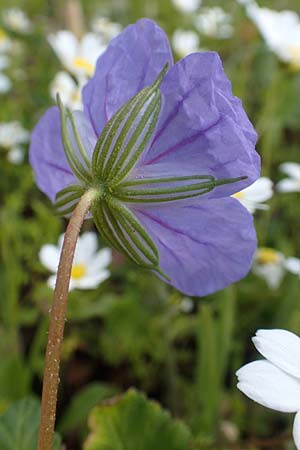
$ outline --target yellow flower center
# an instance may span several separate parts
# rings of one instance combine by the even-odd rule
[[[277,251],[270,248],[262,248],[257,251],[257,262],[260,264],[264,265],[268,264],[277,263],[279,260],[279,256]]]
[[[5,32],[0,27],[0,42],[4,42],[7,38],[7,36]]]
[[[83,264],[77,264],[73,265],[71,273],[71,278],[76,279],[80,279],[86,275],[87,269],[85,265]]]
[[[80,89],[75,89],[71,96],[72,101],[75,102],[80,102],[81,98],[81,94],[79,90]]]
[[[244,194],[242,191],[240,191],[232,195],[232,197],[240,200],[244,198],[245,195]]]
[[[299,70],[300,68],[300,46],[298,45],[294,45],[290,47],[291,63],[291,67],[295,70]]]
[[[81,69],[85,71],[88,75],[92,76],[94,71],[94,67],[93,66],[90,62],[83,58],[78,57],[73,60],[73,64],[77,69]]]

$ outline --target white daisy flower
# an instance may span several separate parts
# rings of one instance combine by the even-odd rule
[[[280,252],[271,248],[263,247],[257,249],[256,254],[255,252],[252,268],[252,272],[265,280],[269,288],[274,289],[278,288],[284,276],[286,270],[285,267],[285,259],[284,255]]]
[[[59,71],[56,75],[54,79],[50,85],[50,93],[52,98],[56,101],[57,94],[59,94],[63,104],[70,108],[72,110],[82,110],[82,103],[81,94],[82,88],[86,81],[86,79],[82,78],[79,83],[76,83],[72,77],[68,73],[64,71]]]
[[[300,259],[295,257],[286,257],[280,252],[274,249],[266,247],[259,247],[255,253],[252,268],[252,272],[265,280],[270,289],[274,289],[278,288],[286,272],[287,271],[296,275],[300,276]]]
[[[2,15],[4,24],[6,25],[6,27],[16,32],[21,33],[27,34],[28,33],[32,30],[32,24],[28,17],[27,16],[24,11],[18,8],[11,8],[3,11]]]
[[[6,56],[8,55],[2,54],[0,52],[0,93],[5,93],[9,91],[12,85],[11,80],[4,74],[1,71],[9,66],[9,58]]]
[[[8,150],[7,157],[8,161],[12,163],[13,164],[17,165],[21,164],[24,160],[24,150],[23,148],[19,146],[15,146]]]
[[[91,24],[91,28],[93,32],[99,34],[104,44],[108,44],[111,40],[121,32],[122,28],[121,24],[113,22],[111,22],[108,18],[104,17],[96,17],[92,20]]]
[[[20,145],[27,143],[29,139],[29,132],[23,128],[21,124],[15,120],[11,122],[4,122],[0,123],[0,147],[5,149],[8,153],[6,158],[11,162],[15,164],[19,164],[23,161],[24,157],[24,151]]]
[[[200,14],[195,18],[194,23],[200,34],[219,39],[223,39],[230,38],[233,34],[234,29],[233,29],[231,16],[227,13],[220,7],[213,7],[211,8],[204,8]]]
[[[199,51],[199,39],[198,34],[191,30],[188,31],[186,30],[177,29],[173,34],[172,40],[172,44],[175,51],[180,57],[184,57],[189,54]]]
[[[262,405],[271,409],[288,413],[296,413],[293,430],[293,435],[296,447],[300,450],[300,361],[299,357],[300,351],[300,338],[293,333],[282,329],[275,329],[271,330],[258,330],[255,337],[252,339],[254,344],[257,349],[266,359],[255,361],[244,366],[237,371],[238,382],[237,387],[246,395],[253,400]]]
[[[72,32],[64,30],[48,36],[48,40],[54,51],[62,63],[68,70],[79,78],[93,75],[96,62],[98,58],[104,51],[106,47],[103,43],[98,35],[94,33],[88,33],[79,40],[77,38]]]
[[[300,259],[295,257],[287,257],[285,261],[285,266],[286,270],[296,275],[300,276]]]
[[[23,128],[21,124],[17,121],[10,122],[4,122],[0,123],[0,146],[8,149],[21,144],[28,142],[29,138],[29,132]]]
[[[111,275],[107,267],[111,263],[112,257],[110,248],[104,248],[97,252],[98,244],[97,235],[93,232],[84,232],[78,239],[74,257],[69,290],[76,289],[94,289]],[[63,242],[64,234],[60,236],[57,246],[50,244],[44,245],[39,252],[39,257],[42,264],[55,274],[48,278],[48,286],[54,289],[56,280],[58,265]]]
[[[287,10],[279,11],[266,8],[261,8],[253,1],[246,4],[246,12],[250,19],[255,23],[258,28],[268,47],[283,61],[290,64],[300,70],[300,17],[296,12]]]
[[[264,202],[270,199],[273,195],[273,182],[269,178],[265,177],[261,177],[254,182],[254,183],[243,190],[232,195],[235,198],[241,202],[245,208],[247,208],[249,212],[254,213],[257,209],[261,210],[265,210],[269,208]]]
[[[12,46],[12,40],[10,39],[2,28],[0,28],[0,53],[6,52],[10,50]]]
[[[182,12],[187,14],[195,12],[200,6],[202,2],[202,0],[172,0],[172,2],[177,9]]]
[[[279,168],[281,172],[285,173],[289,177],[282,180],[277,183],[276,188],[279,192],[300,192],[300,164],[295,163],[291,162],[287,162],[280,165]]]
[[[0,72],[0,94],[2,93],[6,93],[11,89],[12,85],[11,81],[7,76]]]

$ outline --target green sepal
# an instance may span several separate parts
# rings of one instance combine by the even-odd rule
[[[55,203],[56,213],[61,216],[66,216],[71,214],[75,208],[82,195],[86,192],[86,188],[84,186],[76,185],[72,185],[63,189],[56,194],[56,201]]]
[[[111,186],[117,185],[132,169],[141,154],[147,146],[153,134],[158,118],[161,106],[161,93],[159,88],[168,66],[166,65],[152,85],[143,89],[118,110],[108,122],[104,128],[96,144],[92,159],[92,171],[94,180],[102,182],[107,180]]]
[[[71,124],[77,146],[85,164],[87,157],[80,138],[78,131],[77,131],[73,117],[70,112],[65,109],[61,101],[59,94],[57,94],[57,103],[60,111],[61,125],[62,140],[65,153],[67,159],[71,169],[76,178],[82,182],[86,184],[90,184],[92,180],[91,171],[90,173],[89,166],[85,167],[79,159],[76,151],[73,146],[69,133],[67,119],[69,119]]]
[[[213,190],[215,187],[233,183],[240,181],[247,177],[242,177],[226,179],[216,179],[210,175],[195,175],[193,176],[189,176],[156,178],[126,181],[122,183],[113,189],[112,193],[114,197],[121,201],[129,203],[161,203],[175,201],[199,196],[207,193]],[[169,185],[175,182],[174,186],[163,187],[165,185]]]

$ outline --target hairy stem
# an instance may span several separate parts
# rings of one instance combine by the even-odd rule
[[[81,227],[87,212],[88,212],[97,194],[95,190],[91,189],[82,196],[71,217],[66,231],[60,258],[50,318],[50,324],[46,351],[42,398],[41,411],[41,416],[38,443],[38,450],[52,450],[56,412],[57,396],[59,380],[59,372],[61,352],[65,321],[68,295],[73,260],[77,241]]]

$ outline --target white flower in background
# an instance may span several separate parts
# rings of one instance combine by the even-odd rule
[[[122,28],[121,24],[113,22],[111,22],[108,18],[104,17],[96,17],[92,20],[91,24],[91,28],[93,32],[99,34],[103,43],[107,44],[116,36],[121,32]]]
[[[256,254],[255,252],[252,268],[252,272],[265,280],[270,289],[274,289],[278,288],[284,276],[285,272],[285,259],[284,255],[280,252],[271,248],[262,247],[257,249]]]
[[[285,173],[289,177],[282,180],[277,183],[276,188],[279,192],[300,192],[300,164],[295,163],[291,162],[287,162],[280,165],[279,168],[281,172]]]
[[[296,12],[287,10],[279,11],[273,10],[266,8],[261,8],[253,1],[249,1],[246,5],[246,11],[248,16],[255,24],[259,30],[267,45],[281,60],[292,65],[295,68],[300,69],[300,17]]]
[[[285,266],[286,270],[298,276],[300,276],[300,259],[295,257],[287,257],[285,261]]]
[[[68,70],[79,78],[85,77],[93,75],[96,62],[98,58],[104,51],[106,47],[102,42],[100,36],[94,33],[88,33],[79,40],[77,38],[72,32],[64,30],[48,36],[48,40],[54,51],[62,63],[66,68]]]
[[[82,88],[85,83],[86,79],[82,78],[79,83],[76,83],[72,77],[67,72],[61,71],[56,74],[54,79],[50,85],[50,93],[52,98],[56,101],[56,97],[57,93],[59,94],[63,104],[70,108],[72,110],[82,110],[82,105],[81,92]]]
[[[297,413],[294,420],[293,435],[296,447],[300,450],[300,360],[299,356],[300,352],[300,338],[293,333],[282,329],[275,329],[271,330],[258,330],[252,340],[256,348],[266,359],[255,361],[245,365],[237,371],[238,382],[237,387],[247,396],[258,403],[268,408],[279,411],[289,413]]]
[[[69,290],[77,288],[80,289],[93,289],[109,277],[110,273],[107,267],[111,262],[111,250],[108,248],[104,248],[97,252],[98,244],[97,235],[93,232],[84,232],[78,239],[74,257]],[[42,264],[48,269],[54,273],[48,280],[48,286],[54,290],[59,260],[63,242],[64,234],[62,234],[59,239],[57,246],[50,244],[44,245],[39,252],[39,257]]]
[[[18,8],[9,8],[11,9],[7,9],[2,12],[3,21],[7,28],[8,28],[13,31],[20,33],[25,33],[23,34],[29,33],[32,29],[32,24],[28,17],[27,16],[24,11]]]
[[[172,42],[173,47],[175,51],[180,57],[184,57],[189,54],[199,51],[199,38],[197,34],[193,31],[182,30],[178,29],[173,33]]]
[[[249,212],[254,213],[257,209],[262,210],[269,209],[269,206],[263,203],[268,200],[273,196],[273,182],[269,178],[265,177],[260,177],[251,185],[243,190],[232,195],[235,198],[241,202],[243,206],[247,208]]]
[[[287,271],[296,275],[300,276],[300,259],[295,257],[286,257],[280,252],[274,249],[266,247],[259,247],[255,253],[252,268],[252,272],[265,280],[270,289],[274,289],[278,288],[286,272]]]
[[[9,161],[15,164],[19,164],[23,161],[24,157],[24,153],[23,149],[21,145],[27,143],[29,139],[29,132],[23,128],[21,124],[15,120],[11,122],[0,122],[0,147],[8,151],[7,158]]]
[[[1,71],[9,66],[9,58],[5,55],[0,53],[0,93],[5,93],[9,91],[12,85],[11,80],[4,74]]]
[[[192,13],[196,11],[198,9],[202,2],[202,0],[172,0],[173,5],[180,11],[184,13]]]
[[[24,160],[24,151],[23,147],[21,147],[17,146],[19,147],[14,147],[9,150],[7,154],[7,160],[13,164],[17,165],[21,164]]]
[[[226,13],[221,7],[215,7],[211,8],[204,8],[200,14],[196,16],[194,21],[195,25],[199,32],[199,33],[213,38],[222,39],[230,38],[233,34],[234,28],[233,30],[232,22],[230,14]]]
[[[12,40],[10,39],[2,28],[0,28],[0,53],[6,52],[10,50],[12,46]]]
[[[182,312],[187,314],[192,312],[194,308],[194,303],[192,299],[188,297],[183,297],[181,301],[179,307]]]

